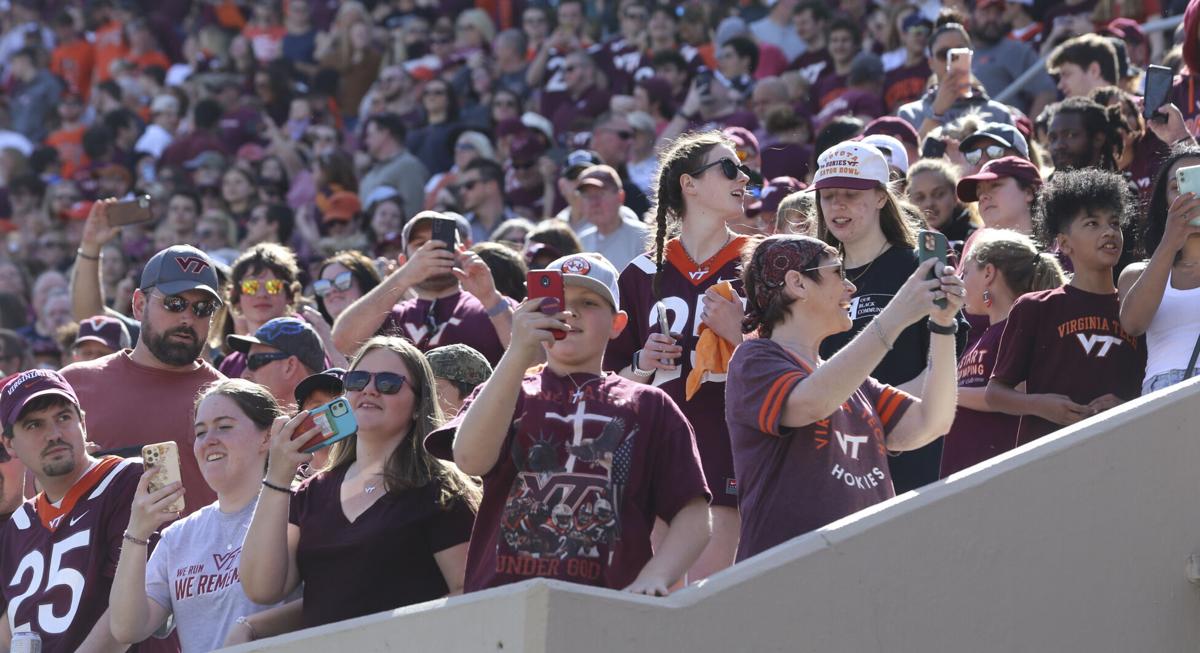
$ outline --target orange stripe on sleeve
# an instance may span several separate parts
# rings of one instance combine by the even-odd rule
[[[787,400],[789,388],[807,375],[803,372],[798,371],[786,374],[777,380],[768,394],[768,400],[764,406],[769,408],[764,420],[760,410],[760,423],[762,432],[771,432],[771,425],[775,422]]]
[[[770,411],[770,407],[777,392],[781,385],[785,383],[787,378],[796,372],[789,372],[783,374],[774,381],[765,396],[759,410],[758,424],[760,431],[768,432],[766,418]]]
[[[889,424],[896,411],[904,400],[904,395],[899,392],[893,392],[892,395],[883,411],[880,414],[880,418],[885,426]]]

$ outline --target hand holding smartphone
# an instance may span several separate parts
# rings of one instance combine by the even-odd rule
[[[117,227],[150,222],[154,219],[150,206],[150,196],[142,195],[133,199],[116,202],[108,206],[107,213],[110,226]]]
[[[565,294],[563,277],[561,272],[557,270],[534,270],[527,273],[527,295],[529,299],[543,297],[555,301],[543,301],[540,308],[544,314],[553,314],[565,309]],[[566,336],[566,332],[555,328],[552,332],[555,340],[563,340]]]
[[[356,433],[357,429],[357,421],[348,401],[342,396],[310,411],[308,416],[296,429],[293,434],[293,439],[316,427],[321,431],[304,443],[302,449],[303,453],[312,453],[320,449],[331,445]]]
[[[1142,113],[1144,118],[1156,122],[1163,123],[1167,122],[1167,116],[1157,112],[1166,102],[1172,86],[1174,74],[1170,68],[1157,65],[1150,65],[1147,69]]]
[[[939,263],[935,264],[928,278],[939,279],[948,262],[948,244],[946,236],[940,232],[932,230],[922,230],[918,232],[918,262],[923,262],[931,258],[937,258]],[[949,302],[944,298],[935,300],[935,304],[940,308],[946,308]]]
[[[445,218],[433,218],[431,221],[431,240],[436,240],[446,244],[450,251],[455,252],[459,243],[457,226],[454,220]]]
[[[182,482],[180,459],[177,443],[170,441],[143,446],[142,451],[142,457],[145,467],[155,471],[148,482],[148,492],[153,493],[172,483]],[[185,504],[182,495],[167,508],[173,512],[183,512]]]

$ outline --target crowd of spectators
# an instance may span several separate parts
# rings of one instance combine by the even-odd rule
[[[8,0],[0,3],[0,540],[0,647],[22,630],[38,634],[44,651],[204,651],[538,576],[661,596],[804,533],[1188,378],[1200,368],[1200,188],[1178,172],[1200,164],[1200,0],[947,0],[549,0]],[[166,441],[179,449],[180,481],[163,485],[141,448]],[[356,428],[333,446],[310,450],[311,438],[335,431],[333,405],[349,406]],[[1147,107],[1147,80],[1164,66],[1172,77],[1164,103]],[[562,276],[561,296],[526,282],[547,269]],[[948,245],[948,262],[919,255],[938,234]],[[1177,15],[1179,26],[1159,31],[1146,26]]]

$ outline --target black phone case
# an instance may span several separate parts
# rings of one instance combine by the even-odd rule
[[[1144,98],[1143,115],[1144,119],[1153,119],[1159,108],[1166,104],[1173,81],[1173,73],[1171,69],[1164,66],[1150,65],[1146,73],[1146,90]]]

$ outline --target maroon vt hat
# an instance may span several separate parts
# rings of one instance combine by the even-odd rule
[[[792,194],[806,189],[806,185],[792,176],[781,176],[769,180],[763,187],[760,200],[756,209],[761,212],[776,213],[781,202],[784,198]]]
[[[919,133],[910,123],[903,119],[895,116],[882,116],[868,123],[864,129],[863,134],[865,136],[880,134],[892,136],[906,145],[919,148]]]
[[[49,395],[58,395],[66,399],[78,408],[79,401],[72,387],[60,373],[51,370],[35,369],[20,374],[7,383],[0,392],[0,423],[6,428],[13,427],[25,407],[36,398]]]
[[[127,328],[120,320],[106,315],[97,315],[80,322],[78,335],[73,344],[77,345],[86,341],[98,342],[106,346],[113,351],[120,351],[131,346],[131,338]]]
[[[978,202],[977,186],[979,181],[989,181],[1004,178],[1013,178],[1034,185],[1039,186],[1044,182],[1037,167],[1027,160],[1016,156],[1009,156],[987,161],[978,173],[962,178],[957,185],[957,197],[964,202]]]

